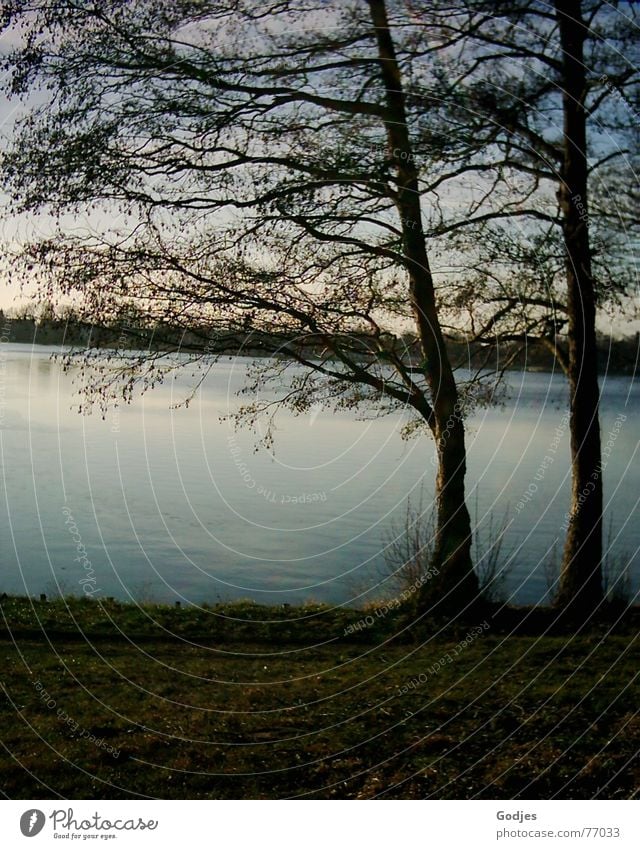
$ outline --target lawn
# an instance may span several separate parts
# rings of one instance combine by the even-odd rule
[[[2,659],[0,785],[8,798],[490,798],[631,798],[640,787],[640,716],[638,610],[616,624],[603,621],[576,634],[549,627],[550,615],[488,613],[482,620],[444,628],[433,623],[407,629],[401,611],[335,611],[318,605],[278,610],[241,602],[202,609],[75,600],[43,602],[4,597],[0,617],[0,650]]]

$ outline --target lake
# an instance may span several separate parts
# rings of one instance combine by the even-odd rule
[[[185,372],[105,418],[79,415],[72,376],[64,373],[48,347],[4,343],[0,350],[0,435],[3,505],[0,515],[1,592],[27,594],[87,593],[128,599],[198,603],[246,597],[261,603],[316,601],[357,605],[379,580],[389,535],[405,515],[407,498],[428,508],[434,481],[434,443],[424,436],[403,442],[399,432],[406,419],[400,413],[361,422],[351,413],[316,409],[301,418],[285,412],[278,416],[273,451],[256,445],[257,435],[220,419],[239,403],[235,393],[244,381],[248,361],[228,358],[215,365],[188,409],[170,407],[187,396],[193,381]],[[491,514],[495,525],[505,524],[502,558],[509,561],[508,594],[517,603],[544,602],[549,587],[544,563],[555,549],[560,556],[569,490],[569,436],[566,424],[567,389],[562,376],[537,373],[511,373],[506,404],[476,411],[468,422],[468,487],[471,514],[486,539]],[[640,579],[638,502],[640,495],[637,428],[639,399],[630,377],[602,378],[602,444],[609,444],[605,480],[606,526],[614,560],[629,565],[635,590]]]

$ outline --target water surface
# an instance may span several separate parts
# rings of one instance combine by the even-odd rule
[[[234,393],[244,381],[247,363],[239,357],[216,364],[188,409],[170,407],[188,395],[193,379],[186,372],[104,419],[77,414],[72,379],[51,356],[52,349],[7,343],[2,346],[0,412],[3,507],[0,513],[1,592],[30,594],[84,591],[123,598],[200,602],[243,597],[266,603],[317,601],[352,604],[377,581],[390,531],[402,520],[408,496],[428,509],[434,481],[433,444],[427,437],[403,441],[399,433],[406,420],[401,413],[361,422],[351,413],[315,409],[303,418],[283,412],[278,416],[274,449],[256,448],[257,435],[220,419],[239,403]],[[477,411],[468,422],[469,504],[482,536],[487,539],[489,516],[506,525],[502,554],[512,556],[508,589],[513,600],[527,604],[544,600],[548,581],[543,563],[555,548],[560,553],[569,491],[569,437],[566,422],[566,384],[560,375],[514,373],[509,377],[510,397],[504,405]],[[610,444],[605,476],[606,513],[613,553],[620,562],[630,561],[634,582],[640,577],[638,503],[640,492],[637,431],[638,397],[629,377],[606,377],[602,382],[602,442]]]

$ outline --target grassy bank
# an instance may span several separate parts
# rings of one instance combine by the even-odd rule
[[[67,797],[256,798],[276,797],[349,798],[550,798],[629,798],[640,787],[640,766],[636,757],[640,742],[637,610],[617,624],[604,620],[575,635],[557,628],[548,612],[488,610],[483,619],[443,629],[433,622],[408,629],[400,611],[332,611],[324,607],[266,608],[242,602],[203,609],[81,601],[38,602],[6,597],[1,603],[0,634],[2,661],[0,783],[9,798]]]

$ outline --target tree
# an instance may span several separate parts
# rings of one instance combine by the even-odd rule
[[[454,249],[465,252],[468,269],[470,242],[479,260],[450,303],[453,308],[469,307],[469,341],[539,343],[552,351],[569,379],[572,495],[558,601],[561,606],[588,615],[602,600],[602,482],[595,318],[598,303],[617,300],[634,290],[628,264],[613,263],[622,234],[629,257],[629,228],[637,228],[638,218],[628,203],[633,187],[633,158],[637,156],[637,120],[638,72],[630,60],[635,35],[630,4],[559,0],[553,6],[534,0],[522,0],[501,4],[468,0],[455,4],[412,4],[432,34],[436,30],[446,89],[441,95],[441,126],[454,126],[445,155],[451,169],[457,161],[467,174],[482,174],[488,189],[469,217],[456,215],[435,223],[436,231],[450,233]],[[417,44],[414,62],[435,48]],[[611,198],[612,188],[626,184],[615,205]],[[598,232],[598,256],[592,232]]]
[[[596,338],[596,297],[592,271],[588,219],[588,178],[586,120],[586,81],[584,46],[587,31],[580,0],[555,0],[561,54],[561,78],[564,142],[559,187],[559,198],[566,263],[568,334],[569,346],[567,372],[569,378],[572,478],[572,510],[564,551],[559,601],[564,606],[573,605],[588,612],[593,611],[603,599],[602,564],[602,517],[603,497],[599,417],[599,397]],[[584,212],[578,205],[580,199],[584,204]],[[582,501],[583,491],[588,496]]]
[[[465,495],[464,406],[444,343],[420,205],[438,162],[418,165],[414,144],[426,105],[407,92],[404,68],[413,36],[390,26],[385,0],[348,3],[332,10],[313,0],[275,0],[259,5],[239,0],[157,2],[109,0],[100,4],[15,0],[4,5],[3,29],[18,43],[4,62],[7,93],[25,98],[28,107],[2,160],[5,187],[14,200],[14,213],[48,212],[59,221],[50,237],[23,245],[15,267],[39,275],[42,296],[82,297],[84,316],[99,324],[123,324],[123,335],[156,327],[156,344],[113,370],[103,352],[87,351],[88,389],[105,402],[155,384],[178,363],[169,356],[179,348],[207,367],[218,353],[243,347],[277,357],[259,362],[255,387],[269,381],[282,389],[277,402],[300,412],[319,401],[346,406],[373,405],[379,414],[399,407],[412,413],[410,426],[426,427],[435,439],[437,454],[435,555],[439,578],[425,586],[423,609],[437,599],[441,610],[460,610],[473,600],[479,588],[470,558],[471,530]],[[412,323],[422,346],[419,363],[404,348],[401,335]],[[242,409],[249,422],[274,406],[256,400]],[[67,228],[69,217],[84,214],[91,222],[84,232]],[[35,91],[44,104],[32,106]]]

